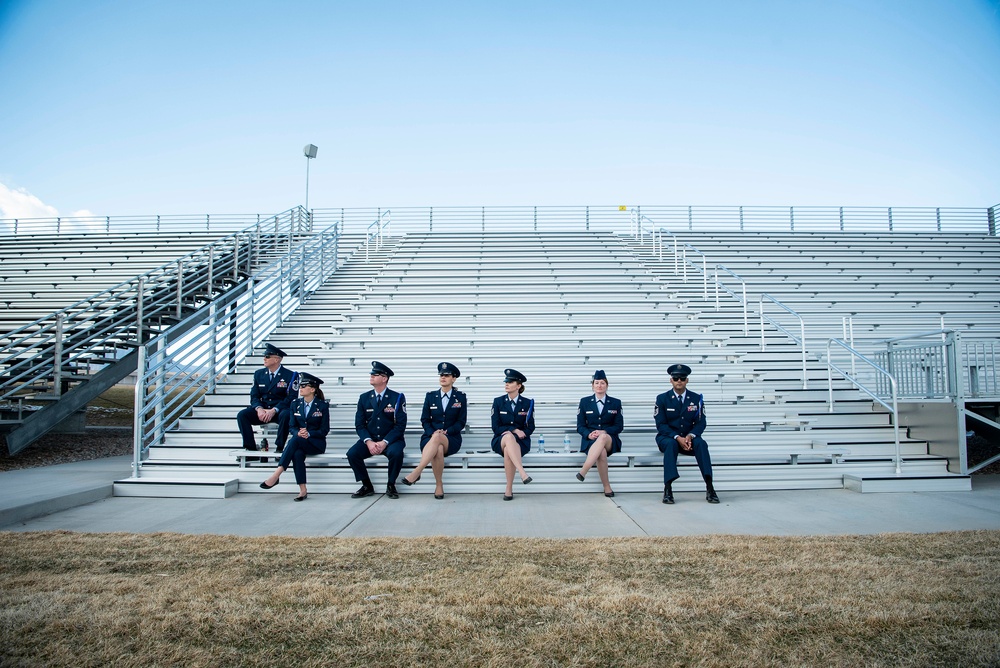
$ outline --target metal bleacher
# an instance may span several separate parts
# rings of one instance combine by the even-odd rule
[[[259,267],[295,252],[301,239],[313,236],[304,210],[297,208],[273,216],[173,217],[31,220],[0,220],[0,395],[0,419],[8,450],[12,455],[64,421],[73,420],[73,429],[82,426],[82,409],[86,403],[132,372],[142,343],[169,331],[176,339],[187,329],[186,319],[211,304],[221,307],[241,297],[247,278]]]
[[[358,395],[367,390],[371,360],[383,361],[396,372],[389,386],[405,393],[409,401],[405,472],[418,460],[420,406],[424,393],[436,387],[436,363],[447,359],[462,369],[457,386],[469,395],[469,420],[462,453],[449,459],[444,482],[447,492],[494,492],[503,482],[502,459],[489,452],[491,400],[502,392],[502,369],[514,366],[528,377],[525,394],[536,401],[535,449],[524,460],[535,482],[524,493],[599,490],[598,480],[575,481],[582,457],[562,447],[566,434],[576,450],[575,413],[595,368],[607,371],[610,394],[624,401],[623,452],[610,458],[612,487],[621,492],[656,491],[662,487],[662,471],[653,440],[652,400],[667,387],[665,367],[679,361],[693,367],[691,388],[706,395],[710,442],[718,490],[861,487],[858,481],[894,479],[905,483],[893,489],[969,489],[968,476],[902,423],[897,447],[892,415],[844,377],[829,379],[821,343],[842,334],[850,317],[856,343],[947,326],[994,337],[999,330],[1000,249],[995,236],[978,233],[688,233],[673,235],[692,255],[679,255],[668,243],[651,244],[633,228],[625,235],[618,224],[592,224],[588,207],[585,226],[577,217],[551,229],[535,224],[486,228],[486,217],[434,211],[427,227],[397,225],[393,234],[378,227],[378,245],[358,244],[360,237],[341,242],[343,261],[265,332],[259,314],[229,325],[230,354],[221,368],[216,362],[193,388],[200,398],[175,421],[155,417],[139,432],[134,477],[115,483],[117,495],[210,496],[255,491],[274,465],[243,462],[234,415],[246,404],[251,378],[265,339],[289,353],[284,365],[320,376],[332,408],[327,454],[307,459],[310,493],[348,493],[357,488],[344,455],[356,438],[352,422]],[[769,319],[761,324],[755,301],[761,292],[792,308],[809,322],[804,363],[801,345]],[[728,293],[715,301],[716,280],[703,270],[726,267],[730,292],[748,286],[747,308]],[[702,483],[693,462],[683,457],[677,489],[699,489]],[[376,485],[385,483],[384,459],[369,459]],[[401,489],[403,493],[430,493],[433,484]],[[350,229],[350,214],[327,212]],[[256,298],[282,304],[280,285],[274,294]],[[537,452],[538,437],[544,433],[548,452]],[[291,490],[291,475],[276,490]]]

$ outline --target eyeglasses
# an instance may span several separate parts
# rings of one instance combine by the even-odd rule
[[[675,375],[671,376],[672,380],[676,381],[683,382],[688,380],[688,376],[684,375]]]
[[[442,373],[441,372],[440,377],[453,377],[453,374],[447,373]]]

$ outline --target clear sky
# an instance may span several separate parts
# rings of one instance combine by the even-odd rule
[[[1000,203],[1000,0],[658,0],[452,2],[418,1],[0,0],[0,215],[224,213],[273,213],[305,201],[305,143],[320,147],[310,166],[310,206],[586,205],[701,205],[988,206]]]

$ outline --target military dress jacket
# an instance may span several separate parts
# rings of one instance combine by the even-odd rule
[[[326,438],[330,429],[329,401],[315,398],[310,407],[308,415],[305,415],[306,401],[300,397],[292,402],[289,426],[289,435],[297,438],[299,429],[305,427],[309,435],[306,440],[319,450],[319,454],[325,452],[326,446]]]
[[[621,448],[620,434],[624,428],[622,405],[621,400],[605,395],[603,412],[598,412],[596,394],[581,398],[577,415],[577,431],[581,436],[581,448],[588,447],[591,442],[588,435],[595,430],[603,430],[611,436],[613,452],[619,452]]]
[[[683,401],[678,401],[673,390],[657,395],[654,411],[654,418],[657,430],[656,442],[661,447],[671,442],[678,436],[683,437],[689,435],[700,437],[707,427],[703,396],[687,390]]]
[[[423,430],[421,445],[425,445],[435,431],[442,429],[446,430],[449,441],[449,447],[453,444],[461,444],[462,433],[467,423],[467,412],[468,406],[466,394],[453,388],[451,389],[448,407],[442,407],[441,394],[440,390],[428,392],[425,397],[420,420]]]
[[[381,402],[376,403],[377,393],[373,390],[361,394],[358,402],[355,419],[355,425],[356,431],[362,443],[369,439],[376,442],[384,440],[388,443],[399,441],[404,441],[404,433],[407,421],[405,396],[401,393],[385,388]]]
[[[510,432],[519,428],[525,433],[526,438],[517,440],[523,445],[530,443],[530,437],[535,429],[533,401],[520,395],[512,409],[508,396],[504,394],[494,399],[491,412],[491,425],[494,436],[500,436],[506,432]]]
[[[254,371],[253,385],[250,394],[250,408],[262,407],[266,409],[277,408],[281,411],[288,409],[298,393],[298,374],[282,365],[276,372],[274,380],[270,380],[270,373],[265,367]]]

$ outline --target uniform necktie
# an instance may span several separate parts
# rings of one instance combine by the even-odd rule
[[[273,383],[275,378],[275,374],[272,372],[270,372],[269,375],[269,382],[272,383]]]
[[[449,393],[445,393],[442,397],[442,409],[446,409],[448,405],[449,401],[450,395]]]
[[[603,400],[599,400],[597,402],[598,412],[600,415],[603,411],[604,406],[604,402]]]

